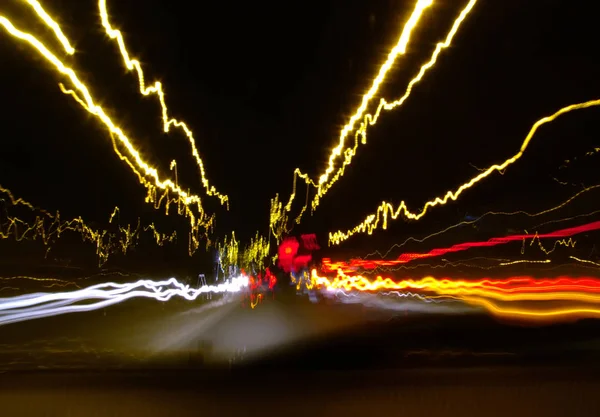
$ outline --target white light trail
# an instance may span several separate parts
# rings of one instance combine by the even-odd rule
[[[142,280],[132,283],[119,284],[111,282],[94,285],[84,289],[66,292],[29,294],[6,298],[0,298],[0,325],[76,312],[90,311],[99,309],[125,301],[132,298],[152,298],[159,301],[167,301],[176,296],[192,301],[202,294],[229,293],[239,292],[248,287],[248,276],[240,275],[217,285],[203,285],[196,289],[179,282],[174,277],[164,281]]]

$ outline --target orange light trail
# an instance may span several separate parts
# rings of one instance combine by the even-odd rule
[[[376,230],[381,222],[381,228],[386,230],[388,222],[388,217],[395,220],[402,214],[405,218],[413,220],[419,220],[427,213],[430,208],[447,204],[449,200],[456,201],[462,193],[489,176],[494,172],[498,171],[502,171],[520,159],[523,155],[531,141],[534,135],[540,127],[553,121],[560,116],[564,115],[576,110],[584,109],[600,105],[600,99],[598,99],[570,105],[562,108],[550,115],[538,120],[532,127],[526,137],[517,153],[500,164],[495,164],[489,167],[453,191],[448,191],[442,198],[438,197],[425,203],[421,211],[415,212],[410,212],[404,200],[396,208],[391,204],[384,201],[378,208],[375,214],[368,215],[361,223],[345,232],[341,231],[333,232],[329,232],[329,244],[337,245],[358,233],[366,233],[370,235]]]
[[[536,292],[558,291],[563,292],[577,291],[600,292],[600,280],[589,277],[580,278],[562,277],[551,279],[538,279],[531,277],[518,276],[505,279],[498,279],[484,278],[470,281],[466,280],[458,280],[447,278],[437,279],[430,276],[422,278],[418,280],[410,279],[395,281],[391,278],[378,276],[373,280],[361,275],[349,275],[340,270],[337,271],[337,275],[332,279],[318,274],[317,269],[312,269],[310,278],[311,284],[316,288],[323,288],[329,290],[342,289],[348,291],[354,290],[361,291],[402,290],[432,291],[441,294],[460,289],[487,289],[491,291],[508,293],[529,291]]]
[[[583,259],[574,256],[570,256],[568,257],[579,262],[596,266],[600,268],[600,263],[589,260]]]
[[[364,291],[371,292],[396,290],[407,291],[432,292],[439,295],[456,296],[461,300],[470,304],[483,307],[491,313],[507,317],[537,319],[576,316],[600,316],[600,307],[596,306],[600,301],[600,280],[588,277],[584,278],[561,277],[541,280],[530,277],[514,277],[502,280],[482,279],[471,281],[426,277],[419,280],[410,279],[397,281],[379,276],[372,280],[362,276],[349,276],[341,271],[332,279],[319,275],[314,268],[311,273],[311,287],[329,290]],[[489,299],[505,303],[528,302],[550,302],[565,301],[569,305],[560,307],[541,308],[539,305],[534,307],[505,307]]]
[[[191,227],[190,238],[190,253],[194,252],[199,246],[199,241],[197,235],[198,230],[203,227],[210,227],[212,219],[205,215],[201,202],[201,198],[197,195],[185,191],[180,186],[171,180],[161,178],[157,168],[146,162],[124,131],[108,116],[103,108],[96,103],[87,85],[81,81],[74,70],[66,65],[40,41],[32,35],[16,28],[8,18],[0,15],[0,24],[12,37],[21,41],[28,45],[54,67],[57,72],[69,79],[78,94],[78,102],[86,104],[82,107],[96,117],[116,139],[117,143],[125,149],[128,155],[127,160],[128,165],[133,168],[141,184],[145,186],[148,192],[146,202],[154,203],[164,201],[166,209],[174,200],[167,197],[169,193],[175,194],[179,213],[188,218]]]

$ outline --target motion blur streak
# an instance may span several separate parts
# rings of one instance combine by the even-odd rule
[[[340,271],[334,279],[318,276],[316,269],[312,269],[311,286],[329,291],[337,291],[341,289],[348,291],[373,292],[385,290],[431,292],[444,296],[456,297],[466,303],[484,307],[491,313],[518,318],[570,317],[599,316],[600,312],[600,280],[592,278],[581,278],[561,277],[553,279],[537,279],[530,277],[513,277],[502,280],[482,279],[472,281],[443,278],[426,277],[419,280],[408,279],[397,281],[379,276],[372,280],[362,276],[349,276]],[[535,306],[529,307],[522,306],[505,308],[488,299],[498,300],[505,303],[526,302],[536,302]],[[555,302],[567,302],[566,306],[556,307]],[[545,307],[539,301],[552,303],[551,307]]]
[[[167,106],[165,100],[165,96],[161,82],[157,81],[151,86],[146,87],[144,75],[140,62],[134,58],[130,58],[130,54],[127,50],[123,36],[121,32],[113,28],[110,23],[106,4],[106,0],[98,0],[99,11],[102,24],[107,34],[111,39],[116,40],[125,65],[129,71],[135,70],[138,76],[140,93],[145,96],[153,94],[157,95],[161,106],[163,129],[166,134],[170,131],[171,126],[175,126],[183,130],[188,139],[192,150],[192,154],[199,168],[202,183],[209,196],[216,196],[222,204],[228,203],[228,196],[218,193],[214,186],[211,186],[206,176],[204,164],[200,156],[196,146],[196,141],[191,130],[184,122],[173,118],[169,118]]]
[[[70,55],[75,54],[75,49],[73,48],[65,34],[62,31],[60,26],[45,10],[37,0],[22,0],[30,5],[46,25],[53,30],[57,38],[62,45],[66,52]]]
[[[513,277],[501,280],[486,278],[470,281],[447,278],[437,279],[433,277],[426,277],[418,280],[408,279],[397,281],[379,276],[372,280],[360,275],[349,275],[339,270],[337,276],[332,279],[319,275],[314,268],[311,273],[311,284],[315,287],[334,291],[339,289],[365,291],[396,290],[408,290],[433,291],[443,295],[452,290],[459,288],[476,289],[481,288],[493,290],[499,292],[529,291],[533,292],[542,291],[577,291],[598,292],[600,288],[600,280],[593,278],[580,278],[562,277],[554,279],[536,279],[532,277]]]
[[[408,243],[412,241],[418,243],[422,243],[433,237],[441,235],[447,232],[462,226],[469,226],[477,223],[488,216],[510,216],[523,215],[529,217],[537,217],[559,210],[563,208],[585,193],[591,191],[600,189],[600,184],[589,186],[578,192],[566,200],[551,208],[535,213],[531,213],[523,211],[507,212],[499,212],[489,211],[479,216],[473,220],[467,221],[462,221],[439,231],[430,234],[420,239],[413,237],[409,237],[401,243],[392,245],[385,253],[383,253],[376,251],[370,253],[361,258],[362,259],[373,257],[377,255],[381,258],[386,258],[394,249],[403,247]],[[550,222],[556,222],[561,220],[553,220]],[[576,217],[568,218],[569,219],[573,219]],[[540,226],[539,224],[536,228]]]
[[[463,300],[473,305],[478,305],[483,307],[493,314],[510,318],[519,319],[524,319],[542,321],[555,320],[559,318],[563,318],[575,319],[585,317],[600,317],[600,307],[596,307],[583,304],[571,304],[566,307],[553,308],[541,310],[538,308],[534,309],[530,309],[522,307],[515,307],[511,308],[502,306],[486,299],[474,297],[463,297]]]
[[[433,0],[418,0],[410,17],[403,29],[397,43],[389,53],[385,62],[381,67],[370,88],[363,96],[361,103],[346,125],[341,130],[338,144],[331,152],[325,172],[319,177],[318,184],[309,177],[308,174],[302,173],[299,168],[295,168],[292,193],[285,208],[285,212],[289,212],[296,195],[296,188],[297,178],[302,178],[307,184],[318,188],[327,182],[335,167],[334,162],[341,155],[344,148],[346,138],[354,129],[355,125],[362,117],[372,99],[376,95],[388,72],[389,72],[398,56],[406,54],[406,49],[411,36],[425,10],[433,4]],[[274,209],[272,206],[271,225],[271,229],[276,229],[274,223],[286,221],[283,207],[279,207],[277,215],[273,216]],[[298,219],[300,218],[306,207],[305,205]]]
[[[10,35],[28,44],[51,64],[61,74],[67,77],[76,89],[84,97],[77,102],[82,103],[84,108],[99,119],[109,131],[127,151],[135,163],[127,158],[127,162],[137,176],[141,184],[146,187],[148,194],[145,201],[153,203],[158,207],[164,199],[167,211],[171,203],[176,203],[180,214],[185,215],[189,220],[191,229],[190,236],[190,253],[194,252],[199,246],[197,234],[200,228],[209,226],[213,218],[207,219],[201,203],[201,199],[198,195],[190,194],[170,179],[161,179],[157,168],[150,165],[142,158],[140,152],[126,135],[105,112],[103,108],[96,104],[86,84],[81,81],[74,70],[68,67],[41,42],[32,35],[19,30],[5,16],[0,16],[0,23]],[[174,200],[167,198],[170,191],[178,197]],[[197,213],[192,210],[195,205]],[[163,194],[159,197],[159,189]],[[147,177],[153,180],[148,182]]]
[[[143,232],[151,232],[153,239],[158,246],[162,246],[167,242],[174,242],[177,237],[176,231],[170,234],[159,233],[153,223],[142,227],[140,218],[134,228],[130,223],[125,226],[118,225],[116,231],[110,232],[105,229],[94,229],[80,217],[67,220],[62,220],[59,212],[51,213],[46,210],[34,207],[31,203],[21,198],[16,198],[11,191],[0,185],[0,208],[4,208],[2,203],[15,207],[24,207],[32,211],[31,215],[35,215],[35,220],[28,221],[12,215],[6,210],[4,221],[0,223],[0,239],[7,239],[11,238],[18,241],[39,239],[47,249],[47,254],[53,244],[67,232],[78,234],[83,242],[95,245],[99,266],[103,265],[112,254],[119,253],[125,254],[136,245]],[[114,224],[114,219],[119,215],[119,210],[116,206],[109,218],[108,224]]]
[[[206,176],[204,165],[195,144],[195,140],[192,132],[185,123],[169,117],[161,82],[156,81],[153,86],[146,87],[144,75],[140,62],[136,59],[131,59],[126,47],[122,34],[119,30],[114,29],[110,24],[105,0],[99,0],[98,5],[102,24],[108,36],[112,39],[117,41],[124,62],[128,70],[136,70],[138,76],[140,92],[145,96],[152,94],[156,94],[159,98],[161,109],[164,133],[168,133],[172,125],[181,128],[186,135],[190,143],[192,149],[192,153],[199,167],[201,176],[202,183],[206,190],[208,195],[218,197],[222,204],[228,203],[228,197],[217,192],[214,186],[210,186],[209,182]],[[34,0],[23,0],[30,5],[46,25],[54,31],[56,37],[62,45],[66,52],[71,55],[75,52],[68,39],[64,34],[60,26],[44,9],[38,1]],[[87,107],[84,103],[80,102],[83,107]],[[79,98],[74,96],[76,100]]]
[[[404,28],[396,45],[390,52],[385,62],[380,69],[378,74],[368,92],[364,94],[360,106],[341,131],[339,139],[339,144],[333,150],[329,158],[328,166],[324,173],[319,177],[319,184],[323,184],[328,180],[330,172],[333,172],[335,159],[341,155],[345,140],[348,134],[353,130],[356,123],[362,116],[366,110],[368,105],[374,96],[378,91],[388,72],[392,67],[397,57],[406,53],[406,48],[412,33],[425,10],[433,4],[433,0],[419,0],[416,4],[415,8]]]
[[[344,160],[341,166],[333,177],[325,184],[320,183],[312,204],[313,211],[318,207],[320,200],[340,177],[344,174],[344,170],[351,162],[357,151],[360,137],[362,144],[366,144],[368,127],[376,124],[380,115],[382,110],[390,111],[402,105],[410,95],[414,86],[421,81],[426,72],[434,66],[440,53],[451,45],[453,39],[461,25],[476,4],[477,0],[470,0],[453,24],[444,41],[437,44],[435,49],[429,61],[421,66],[419,73],[409,83],[403,96],[395,101],[389,102],[382,98],[374,114],[369,113],[364,116],[363,121],[355,134],[355,143],[353,148],[349,148],[344,151]]]
[[[468,242],[454,245],[448,248],[434,249],[426,253],[404,253],[395,260],[374,260],[352,259],[349,263],[343,262],[333,262],[328,258],[324,258],[322,264],[322,270],[325,272],[333,272],[339,270],[346,272],[350,272],[358,268],[369,269],[373,269],[384,266],[394,266],[407,263],[417,259],[422,259],[446,255],[447,254],[468,250],[474,248],[491,247],[517,241],[529,239],[563,238],[572,236],[577,234],[600,230],[600,220],[592,223],[544,234],[522,234],[503,237],[493,238],[483,242]],[[565,241],[564,245],[568,245]]]
[[[440,205],[444,205],[450,200],[456,201],[461,194],[496,171],[500,172],[520,159],[524,153],[537,130],[543,125],[551,122],[561,116],[576,110],[584,109],[600,105],[600,99],[598,99],[570,105],[562,108],[554,113],[539,120],[533,125],[522,144],[520,150],[513,156],[507,159],[502,164],[495,164],[484,170],[464,184],[460,186],[454,191],[448,191],[442,198],[438,197],[425,203],[420,212],[410,212],[405,202],[403,200],[396,209],[392,204],[383,201],[374,214],[369,215],[359,224],[346,232],[340,231],[329,233],[329,244],[337,245],[358,233],[366,233],[370,235],[376,230],[380,223],[382,229],[387,229],[388,216],[395,220],[401,213],[405,217],[412,220],[419,220],[427,213],[429,208]]]
[[[182,297],[189,301],[196,300],[201,294],[216,293],[237,293],[248,286],[248,276],[240,275],[217,285],[205,285],[198,288],[193,288],[179,282],[174,278],[162,281],[142,280],[132,283],[119,284],[111,282],[94,285],[84,289],[70,292],[48,293],[38,293],[6,298],[0,298],[0,325],[69,313],[96,310],[136,297],[151,298],[160,301],[167,301],[175,296]],[[92,300],[100,300],[102,301],[89,302]],[[74,304],[84,302],[86,304]]]
[[[467,306],[451,297],[430,297],[412,293],[395,291],[384,293],[360,293],[354,292],[346,293],[341,290],[337,290],[336,295],[338,301],[345,304],[360,304],[368,308],[406,313],[410,312],[424,314],[456,314],[472,312],[474,307]]]

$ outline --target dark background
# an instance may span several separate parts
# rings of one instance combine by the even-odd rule
[[[185,120],[194,132],[209,178],[219,191],[230,195],[231,211],[220,208],[216,199],[206,198],[206,207],[217,214],[215,238],[234,231],[244,241],[268,228],[269,201],[277,192],[285,201],[291,191],[293,168],[298,167],[316,177],[321,173],[342,127],[350,117],[399,35],[414,6],[414,1],[327,1],[274,4],[270,2],[202,2],[195,4],[149,1],[107,2],[113,25],[123,31],[129,51],[142,61],[147,81],[162,80],[171,116]],[[473,166],[485,167],[514,155],[534,122],[566,105],[600,97],[598,40],[593,2],[542,0],[520,2],[512,1],[478,2],[454,40],[402,108],[383,115],[340,182],[332,188],[313,217],[307,216],[296,232],[316,233],[325,247],[328,232],[353,227],[384,200],[398,203],[404,199],[413,210],[477,174]],[[3,102],[0,118],[3,145],[0,149],[0,184],[34,204],[69,218],[79,216],[102,228],[115,206],[121,207],[121,223],[154,222],[164,231],[178,230],[179,242],[159,249],[150,243],[140,246],[130,258],[114,257],[108,265],[163,270],[209,267],[215,257],[200,254],[188,258],[185,222],[173,214],[167,218],[143,202],[145,192],[129,169],[115,156],[109,138],[100,125],[58,89],[59,77],[29,49],[3,32],[0,43]],[[501,175],[495,174],[451,204],[434,211],[420,222],[397,221],[387,232],[379,231],[372,237],[355,237],[326,255],[360,255],[415,236],[423,236],[485,211],[542,210],[561,202],[582,187],[598,182],[598,156],[582,157],[598,144],[597,108],[573,113],[541,129],[523,158]],[[202,196],[202,189],[186,138],[175,131],[163,135],[157,101],[139,95],[136,75],[126,72],[115,44],[103,33],[95,1],[51,1],[43,4],[58,19],[78,52],[72,62],[95,96],[124,127],[147,158],[167,172],[171,160],[177,158],[180,182]],[[388,99],[396,99],[445,35],[466,1],[437,3],[425,13],[404,57],[399,57],[379,95]],[[481,240],[529,225],[504,219],[493,222],[478,230],[457,231],[427,246],[406,248],[421,251],[474,238]],[[0,8],[20,28],[31,31],[57,50],[51,35],[19,1]],[[94,265],[93,250],[67,235],[53,255],[55,262],[67,257],[71,264]],[[4,258],[33,260],[44,257],[40,242],[23,246],[7,238],[0,247]],[[584,199],[571,209],[575,214],[593,211],[595,198]],[[580,239],[582,258],[593,250],[593,235]],[[519,257],[519,243],[502,250],[502,256]],[[559,170],[564,160],[576,157],[578,162]],[[559,185],[552,177],[577,185]],[[299,188],[300,202],[306,190]]]

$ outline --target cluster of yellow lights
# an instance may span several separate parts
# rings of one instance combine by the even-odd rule
[[[225,237],[222,243],[220,242],[217,243],[217,249],[221,266],[225,271],[230,266],[237,266],[249,272],[256,268],[261,271],[265,266],[270,250],[270,245],[268,239],[258,233],[250,240],[248,245],[241,250],[239,242],[235,237],[235,233],[232,233],[231,238]]]
[[[220,262],[222,267],[226,270],[231,266],[236,266],[238,261],[239,251],[239,242],[236,240],[234,231],[232,233],[231,238],[225,237],[222,243],[217,241],[217,250]]]
[[[534,135],[542,125],[552,122],[558,117],[573,111],[600,105],[600,100],[592,100],[581,103],[573,104],[562,108],[554,113],[539,120],[533,125],[526,137],[517,153],[500,164],[495,164],[487,168],[453,191],[448,191],[442,198],[438,197],[425,203],[421,211],[411,212],[403,200],[396,209],[391,203],[384,202],[379,206],[375,214],[368,215],[360,224],[345,232],[339,231],[333,233],[329,233],[329,243],[337,245],[358,233],[366,233],[370,235],[381,225],[382,230],[387,228],[388,218],[395,220],[401,215],[408,219],[415,220],[419,220],[428,212],[429,208],[446,204],[451,200],[455,202],[462,193],[489,176],[493,173],[503,171],[509,166],[518,161],[523,155]]]
[[[81,217],[68,220],[62,220],[58,211],[54,214],[42,209],[38,209],[28,202],[21,198],[17,198],[7,189],[0,186],[0,196],[12,206],[21,206],[37,214],[35,219],[29,222],[15,216],[7,215],[4,222],[0,224],[0,239],[13,239],[17,241],[32,240],[40,240],[47,249],[47,253],[60,237],[67,232],[79,234],[83,241],[95,245],[99,266],[104,265],[110,256],[117,253],[125,254],[139,243],[142,232],[151,233],[153,239],[159,247],[168,242],[173,242],[176,238],[176,233],[164,234],[157,231],[154,224],[142,227],[139,218],[136,226],[117,226],[116,232],[110,232],[106,230],[95,229],[87,225]],[[111,225],[119,211],[116,207],[108,220]]]
[[[60,85],[62,91],[71,96],[87,111],[96,117],[107,129],[112,137],[115,150],[120,158],[129,165],[147,191],[146,202],[151,203],[158,209],[163,204],[168,214],[170,204],[176,204],[178,213],[188,218],[191,227],[189,250],[191,254],[198,248],[201,228],[207,230],[212,226],[213,218],[205,213],[199,196],[186,191],[174,181],[162,178],[157,168],[151,165],[141,156],[140,152],[124,132],[94,99],[89,88],[79,77],[74,69],[68,66],[59,58],[42,42],[34,36],[19,29],[5,16],[0,15],[0,24],[10,35],[28,45],[49,63],[59,73],[67,78],[72,86],[72,91]],[[36,0],[23,0],[30,5],[44,23],[53,30],[57,38],[67,53],[73,53],[73,48],[56,21],[49,16]],[[154,92],[159,96],[163,110],[163,119],[166,131],[172,125],[182,128],[193,143],[191,132],[186,125],[173,119],[168,119],[164,98],[160,84],[155,84],[155,87],[143,90],[148,94]],[[197,151],[194,154],[201,169],[203,183],[209,193],[218,196],[222,203],[227,201],[227,197],[219,194],[207,182]],[[122,53],[126,53],[122,39],[114,30],[108,34],[117,37]],[[143,74],[139,65],[132,64],[133,60],[125,60],[129,64],[134,65],[138,70],[141,85],[143,85]],[[99,1],[100,9],[106,11],[105,2]],[[105,13],[102,21],[110,27]],[[126,152],[119,152],[119,147]]]
[[[270,244],[268,238],[262,236],[257,232],[254,238],[251,239],[249,244],[245,248],[240,255],[239,264],[242,268],[249,270],[254,267],[261,271],[265,267],[265,263],[269,255],[270,249]]]

